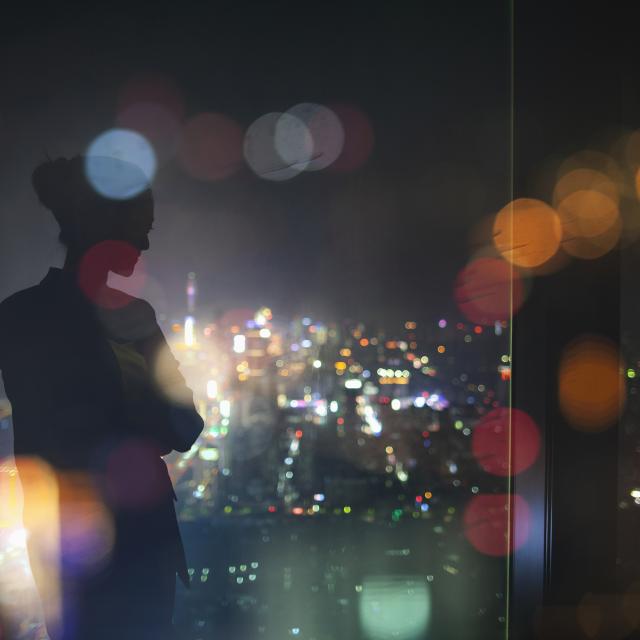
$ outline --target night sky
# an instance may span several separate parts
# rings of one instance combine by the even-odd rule
[[[48,12],[19,16],[2,24],[0,119],[0,298],[40,280],[50,264],[61,264],[63,255],[52,216],[38,204],[30,185],[31,171],[43,158],[81,154],[96,135],[115,126],[118,95],[125,83],[139,74],[159,73],[171,78],[183,93],[186,120],[202,112],[224,113],[245,128],[268,111],[284,111],[299,102],[355,105],[369,117],[376,143],[365,165],[346,173],[327,170],[303,174],[282,183],[259,179],[246,165],[225,181],[205,182],[189,177],[175,159],[162,166],[155,177],[156,221],[146,262],[155,284],[147,293],[160,312],[180,310],[187,272],[198,273],[201,303],[216,312],[235,306],[271,305],[277,313],[319,313],[329,318],[352,317],[378,323],[410,316],[416,318],[449,311],[455,274],[469,258],[474,227],[508,202],[510,190],[509,130],[511,74],[510,19],[507,3],[344,3],[295,4],[230,2],[148,6],[144,11],[123,13],[109,7],[49,8]],[[521,88],[527,100],[516,122],[535,159],[563,147],[553,139],[571,113],[547,130],[535,110],[549,98],[536,89],[541,73],[535,57],[549,64],[553,37],[543,53],[533,55],[528,45],[543,36],[534,27],[523,34],[522,68],[531,74]]]

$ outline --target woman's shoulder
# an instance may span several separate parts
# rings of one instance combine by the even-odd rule
[[[122,304],[118,304],[110,307],[97,308],[98,316],[108,336],[122,342],[143,340],[157,333],[159,329],[155,312],[151,304],[144,299],[124,294],[120,300]]]
[[[41,289],[40,285],[36,285],[11,294],[0,302],[0,324],[14,320],[19,320],[27,314],[31,314],[36,307],[41,303]]]
[[[0,302],[0,369],[4,370],[7,365],[8,354],[17,353],[25,343],[24,337],[37,334],[38,325],[46,315],[43,311],[39,287],[37,285],[12,294]]]
[[[14,319],[20,320],[23,319],[36,318],[51,295],[57,280],[59,280],[58,273],[62,273],[60,269],[51,268],[44,278],[39,283],[18,291],[10,295],[0,302],[0,322],[8,322]]]

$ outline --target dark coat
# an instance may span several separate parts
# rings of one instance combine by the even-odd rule
[[[52,268],[40,284],[12,295],[0,304],[0,365],[7,394],[12,406],[15,456],[19,474],[22,459],[36,456],[61,474],[83,472],[96,483],[115,523],[115,548],[111,562],[114,571],[151,547],[161,547],[169,570],[177,572],[186,584],[188,575],[173,503],[175,496],[162,456],[172,451],[188,452],[202,430],[203,421],[194,409],[192,393],[186,386],[175,359],[169,355],[163,356],[163,380],[172,387],[170,395],[162,392],[149,375],[149,393],[132,401],[125,392],[121,368],[109,341],[129,344],[142,357],[151,372],[159,352],[168,348],[151,306],[143,300],[126,296],[123,308],[108,310],[100,309],[88,301],[77,286],[73,274]],[[148,495],[153,498],[149,504],[128,500],[129,496],[135,496],[139,486],[146,486]],[[30,495],[25,490],[25,514],[29,507]]]

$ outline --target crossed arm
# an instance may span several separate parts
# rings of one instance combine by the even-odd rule
[[[173,450],[180,452],[188,451],[198,438],[204,426],[202,419],[194,407],[193,394],[187,385],[160,327],[156,324],[152,333],[138,344],[138,348],[145,360],[153,380],[153,400],[154,410],[149,412],[148,418],[153,417],[153,422],[149,424],[150,435],[160,444],[163,456]]]

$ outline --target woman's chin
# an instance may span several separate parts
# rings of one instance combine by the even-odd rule
[[[129,265],[116,267],[112,268],[111,271],[116,274],[123,277],[130,277],[134,272],[136,264],[134,263],[133,265]]]

